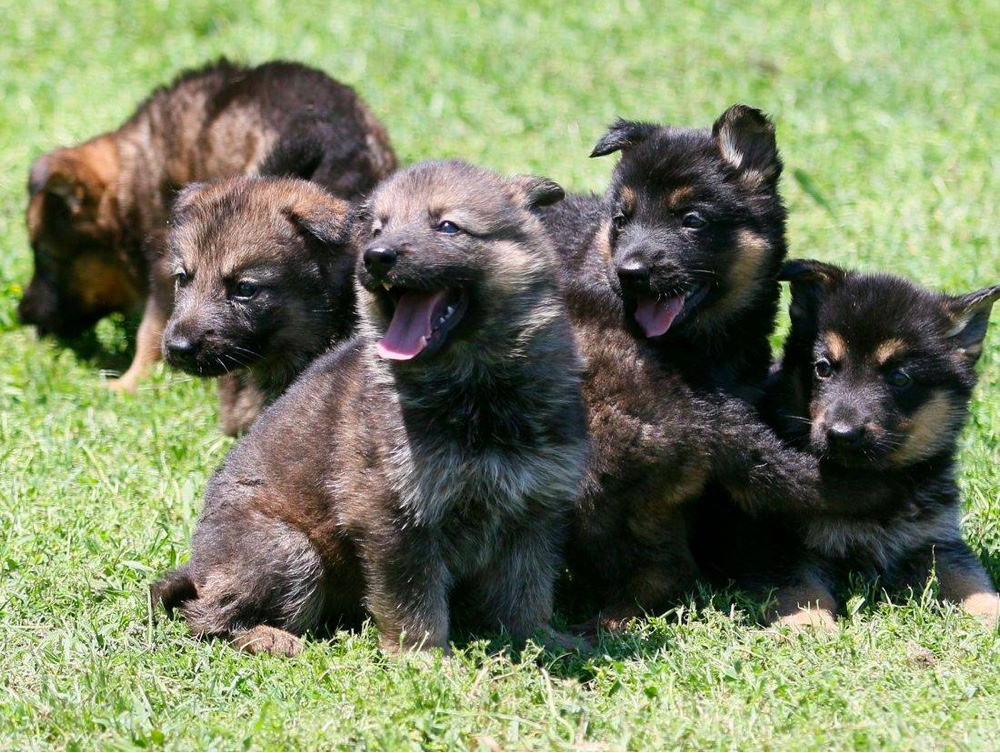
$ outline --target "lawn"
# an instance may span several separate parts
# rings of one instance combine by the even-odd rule
[[[238,654],[219,642],[194,642],[181,624],[150,615],[145,588],[157,573],[184,560],[205,481],[232,443],[216,431],[213,386],[161,368],[136,395],[112,395],[101,384],[100,371],[125,365],[136,319],[105,321],[94,339],[69,350],[18,326],[14,309],[32,270],[23,217],[28,166],[38,154],[118,126],[150,89],[181,70],[223,54],[250,63],[283,56],[315,65],[357,88],[384,121],[404,162],[454,155],[504,171],[544,173],[572,190],[603,190],[614,161],[586,159],[592,145],[616,116],[706,127],[733,101],[755,104],[774,116],[784,157],[791,254],[904,273],[927,285],[959,293],[1000,282],[1000,158],[1000,5],[986,0],[899,0],[875,4],[790,0],[673,4],[637,0],[380,3],[260,1],[109,3],[92,0],[7,0],[0,34],[0,748],[87,749],[459,748],[996,749],[1000,746],[1000,635],[918,591],[910,601],[887,603],[875,590],[856,583],[838,633],[783,638],[755,625],[752,606],[728,593],[705,593],[586,655],[559,656],[483,640],[462,643],[454,658],[380,655],[374,629],[308,641],[304,653],[292,660]],[[1000,578],[1000,316],[995,313],[961,454],[966,536]]]

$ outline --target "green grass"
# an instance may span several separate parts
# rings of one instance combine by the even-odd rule
[[[193,641],[179,622],[151,621],[144,594],[152,576],[184,559],[205,480],[231,444],[217,434],[212,386],[161,370],[136,396],[109,395],[99,383],[98,370],[112,364],[133,321],[104,324],[91,354],[77,355],[16,326],[15,306],[32,269],[23,223],[27,169],[34,156],[118,125],[150,89],[180,70],[221,54],[252,62],[284,56],[314,64],[356,87],[383,119],[404,162],[455,155],[502,170],[542,172],[574,190],[602,190],[613,162],[585,158],[614,116],[706,126],[735,100],[756,104],[775,116],[784,159],[792,254],[905,273],[930,286],[957,292],[1000,282],[1000,218],[997,207],[1000,6],[987,0],[910,0],[871,4],[780,0],[679,4],[618,0],[579,4],[550,0],[393,4],[247,1],[113,4],[84,0],[9,0],[0,23],[0,575],[0,749],[13,748],[547,748],[791,748],[996,749],[1000,743],[1000,644],[998,634],[918,593],[911,602],[889,604],[859,584],[838,634],[781,639],[759,628],[723,594],[707,597],[603,645],[593,656],[558,657],[474,642],[449,661],[436,656],[382,657],[373,630],[314,641],[293,661],[241,655],[218,643]],[[1000,333],[991,331],[962,452],[967,537],[1000,577]]]

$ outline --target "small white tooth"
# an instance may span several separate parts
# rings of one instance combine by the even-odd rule
[[[439,320],[439,322],[437,323],[441,324],[445,323],[446,319],[446,317],[442,316]]]
[[[383,281],[382,285],[387,291],[391,290],[391,285],[387,281]]]
[[[454,306],[449,305],[446,311],[446,315],[449,316],[453,314],[455,310]]]
[[[425,347],[427,344],[427,337],[423,335],[420,339],[420,343],[421,347]]]

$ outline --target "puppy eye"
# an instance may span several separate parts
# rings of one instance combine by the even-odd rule
[[[382,227],[377,225],[372,227],[371,232],[371,237],[378,237],[382,232]]]
[[[446,234],[455,234],[460,232],[460,228],[454,222],[447,220],[443,220],[434,228],[439,232]]]
[[[251,299],[258,291],[258,286],[254,283],[246,281],[241,281],[234,287],[233,292],[234,297],[240,299]]]
[[[908,388],[913,382],[912,378],[902,370],[897,369],[889,374],[887,380],[891,387],[900,390]]]
[[[612,218],[612,222],[613,226],[616,231],[620,231],[624,228],[627,223],[628,218],[623,211],[618,211]]]
[[[688,212],[683,218],[682,223],[683,227],[693,229],[699,229],[704,227],[709,223],[703,216],[696,212]]]
[[[174,278],[176,283],[181,286],[185,285],[189,281],[189,276],[185,270],[180,270],[174,273]]]
[[[819,359],[814,366],[815,375],[820,379],[827,379],[831,377],[834,370],[832,365],[828,359]]]

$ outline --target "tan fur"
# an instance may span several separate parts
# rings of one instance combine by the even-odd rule
[[[986,620],[990,625],[995,625],[1000,617],[1000,595],[995,590],[989,577],[982,568],[970,569],[961,569],[946,561],[937,561],[937,576],[939,587],[939,594],[942,599],[959,604],[966,613]]]
[[[769,622],[777,626],[785,626],[797,631],[806,628],[811,628],[823,630],[834,629],[836,625],[835,617],[836,601],[829,591],[819,583],[807,578],[803,583],[779,589],[766,615]]]
[[[892,358],[902,352],[906,347],[906,343],[898,338],[892,338],[881,343],[877,348],[875,352],[875,357],[876,361],[879,365],[883,365]]]
[[[151,296],[147,301],[137,334],[136,351],[128,370],[117,379],[110,380],[105,384],[110,390],[130,393],[136,390],[139,382],[147,377],[153,365],[160,361],[162,335],[169,316],[155,296]]]
[[[693,189],[689,186],[685,186],[673,190],[669,195],[667,199],[667,206],[672,209],[676,209],[685,204],[693,195]]]
[[[833,361],[838,362],[842,360],[846,357],[848,350],[847,344],[841,335],[834,331],[828,331],[822,334],[822,338]]]
[[[744,228],[738,231],[734,261],[727,274],[728,293],[711,308],[701,314],[701,318],[711,321],[744,311],[748,301],[755,295],[759,288],[765,281],[763,274],[767,258],[771,252],[771,248],[766,238]]]
[[[940,447],[942,441],[947,441],[950,433],[946,430],[964,410],[963,406],[957,405],[948,391],[940,390],[933,395],[912,417],[903,428],[906,434],[906,439],[902,445],[891,454],[892,461],[901,466],[910,464],[935,453]]]
[[[622,211],[626,214],[631,214],[634,210],[638,202],[638,198],[634,189],[629,186],[623,186],[620,197],[621,207]]]
[[[250,629],[239,633],[232,638],[231,643],[237,649],[253,654],[265,653],[289,657],[294,657],[302,651],[302,642],[297,636],[281,629],[265,625],[258,625]]]

